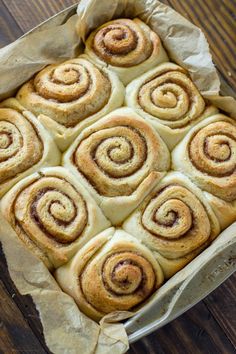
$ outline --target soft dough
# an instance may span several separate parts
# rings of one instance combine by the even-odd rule
[[[33,115],[31,112],[25,110],[15,99],[11,98],[2,102],[0,105],[0,197],[4,195],[15,183],[26,176],[42,167],[59,165],[61,157],[56,145],[50,135],[41,124]]]
[[[180,173],[176,172],[169,172],[161,181],[148,197],[144,201],[128,218],[123,225],[124,230],[125,230],[140,240],[150,248],[161,265],[167,279],[179,270],[192,259],[218,235],[220,231],[220,225],[214,213],[200,189],[195,186],[189,179]]]
[[[31,175],[21,181],[4,196],[1,202],[1,211],[4,217],[15,231],[17,236],[24,244],[31,251],[44,262],[49,269],[55,268],[67,262],[81,246],[102,230],[110,226],[110,224],[92,198],[67,170],[61,167],[55,167],[42,169],[37,173]]]
[[[187,71],[178,65],[171,63],[164,63],[142,75],[133,81],[127,86],[126,91],[125,103],[130,107],[136,110],[139,114],[150,122],[157,130],[171,151],[177,143],[178,143],[195,124],[209,116],[218,113],[217,108],[206,103],[191,79]]]
[[[98,321],[105,315],[114,311],[123,311],[132,310],[139,306],[159,288],[163,281],[163,274],[161,269],[151,252],[137,240],[122,230],[111,228],[104,231],[84,246],[74,257],[68,264],[56,270],[55,275],[56,279],[64,291],[73,297],[81,310],[90,317]]]
[[[85,53],[89,55],[93,62],[108,66],[108,68],[116,73],[125,85],[141,74],[161,63],[168,61],[167,55],[157,34],[150,29],[151,28],[139,19],[135,18],[134,20],[126,19],[117,19],[104,24],[91,33],[86,42]]]
[[[204,120],[194,127],[175,148],[172,153],[172,167],[188,175],[201,189],[206,191],[227,202],[234,202],[236,199],[236,121],[222,114],[218,114]]]
[[[80,57],[58,64],[48,66],[37,74],[35,77],[21,87],[16,96],[17,100],[28,109],[32,111],[51,133],[59,147],[63,151],[68,147],[81,130],[93,123],[107,113],[122,105],[124,98],[124,88],[122,84],[114,73],[104,68],[99,67],[90,62],[85,54]]]
[[[169,152],[166,146],[154,128],[146,122],[133,111],[127,108],[122,108],[111,113],[99,121],[82,132],[65,154],[63,158],[63,165],[74,173],[77,179],[82,182],[98,202],[105,214],[111,221],[115,225],[120,224],[128,215],[142,200],[162,177],[168,169],[170,164]]]

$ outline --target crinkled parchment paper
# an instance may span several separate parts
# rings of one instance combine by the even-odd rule
[[[45,340],[49,348],[54,353],[67,354],[76,354],[80,353],[87,354],[107,354],[112,353],[117,354],[124,353],[128,348],[128,342],[126,333],[122,324],[116,323],[103,323],[99,325],[81,313],[74,301],[71,297],[61,291],[55,280],[43,263],[27,250],[17,237],[14,231],[0,215],[0,238],[7,261],[9,273],[16,286],[22,295],[31,294],[41,319],[44,331]]]
[[[81,45],[81,41],[75,30],[75,25],[78,18],[75,14],[69,18],[67,22],[63,24],[47,28],[42,31],[38,30],[19,39],[0,50],[0,99],[11,95],[13,91],[30,78],[38,71],[50,63],[60,62],[72,57],[75,57],[79,52]]]
[[[214,102],[217,106],[232,114],[236,114],[236,104],[232,97],[219,97],[220,82],[211,59],[207,42],[201,30],[186,20],[172,9],[156,0],[114,0],[110,1],[102,0],[82,0],[78,7],[79,23],[77,15],[73,15],[65,22],[72,10],[66,11],[22,38],[0,50],[0,99],[10,96],[22,83],[26,81],[35,73],[50,63],[59,62],[78,55],[83,49],[82,41],[91,30],[101,24],[115,17],[139,17],[148,24],[159,34],[172,60],[188,69],[194,81],[203,95]],[[106,316],[99,325],[81,313],[71,297],[63,293],[52,276],[43,264],[22,245],[14,232],[0,216],[0,237],[11,277],[21,293],[31,295],[39,312],[44,330],[45,339],[48,346],[53,353],[74,354],[80,353],[89,354],[124,353],[128,348],[127,336],[123,325],[114,321],[129,317],[131,313],[117,313]],[[160,310],[165,316],[165,323],[174,318],[180,309],[186,308],[186,304],[177,308],[173,305],[176,298],[176,288],[180,284],[188,284],[190,274],[198,274],[199,264],[219,253],[219,244],[222,248],[230,242],[236,259],[235,245],[230,238],[236,238],[236,231],[231,227],[228,232],[224,231],[215,242],[192,262],[167,282],[152,298],[145,308],[148,310],[151,305]],[[183,293],[187,290],[182,286],[179,291]],[[142,309],[137,316],[142,316]],[[156,321],[161,318],[157,314]],[[194,303],[193,299],[188,306]]]
[[[160,37],[172,61],[173,61],[187,69],[190,73],[191,77],[204,97],[212,101],[215,105],[224,110],[236,118],[236,101],[231,97],[219,97],[220,87],[220,81],[212,61],[208,43],[201,29],[191,23],[171,8],[157,0],[112,0],[107,6],[107,1],[95,0],[81,0],[78,7],[77,12],[79,19],[77,26],[77,34],[84,40],[90,31],[113,18],[126,17],[134,18],[138,17],[149,25]]]

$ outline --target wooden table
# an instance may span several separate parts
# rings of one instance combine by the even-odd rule
[[[220,353],[224,354],[236,352],[236,275],[234,275],[204,300],[186,313],[165,327],[141,340],[131,346],[129,353],[147,354],[204,353],[215,354]],[[235,34],[236,29],[234,25],[236,5],[235,0],[165,0],[164,2],[170,5],[191,21],[203,29],[209,41],[215,64],[225,80],[236,90],[235,73]],[[39,317],[30,297],[20,296],[10,279],[3,254],[1,255],[0,265],[1,269],[0,298],[0,353],[8,354],[13,353],[35,353],[40,354],[49,352],[45,344]],[[0,47],[13,41],[24,33],[52,15],[76,2],[76,0],[0,0]]]

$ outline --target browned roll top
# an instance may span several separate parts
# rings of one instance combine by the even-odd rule
[[[156,283],[156,278],[154,270],[151,263],[143,255],[128,249],[109,254],[97,259],[96,257],[86,265],[82,273],[79,278],[82,291],[87,302],[97,310],[106,313],[116,310],[128,310],[144,301],[155,289]]]
[[[126,195],[130,195],[151,171],[164,171],[168,168],[169,160],[169,154],[167,149],[159,137],[146,122],[131,115],[121,116],[118,113],[109,119],[101,123],[82,139],[73,155],[73,163],[100,195],[110,197]]]
[[[42,177],[32,183],[21,191],[16,198],[14,205],[14,216],[17,224],[26,234],[31,240],[37,244],[41,243],[46,247],[53,247],[57,244],[70,244],[80,236],[87,224],[87,211],[85,202],[79,192],[67,181],[58,177]]]
[[[193,128],[176,147],[172,153],[172,164],[173,168],[182,171],[192,179],[202,190],[206,191],[227,202],[232,202],[236,200],[236,125],[234,120],[222,114],[218,114],[205,119]]]
[[[193,192],[191,192],[188,188],[175,184],[170,184],[157,192],[157,193],[148,203],[143,210],[141,217],[141,221],[143,228],[147,230],[150,234],[154,236],[154,240],[155,246],[158,251],[165,256],[171,258],[177,258],[186,255],[199,247],[209,240],[211,235],[211,222],[205,207]]]
[[[117,19],[106,24],[101,28],[98,29],[95,34],[93,40],[93,48],[95,52],[102,60],[111,65],[123,67],[129,67],[140,64],[150,56],[152,52],[153,46],[149,31],[145,30],[140,24],[141,20]]]
[[[235,175],[234,179],[236,179],[236,140],[236,128],[228,122],[218,122],[212,123],[198,131],[192,138],[188,146],[190,159],[196,168],[206,174],[216,177],[223,177]]]
[[[140,87],[138,93],[138,101],[140,106],[145,112],[158,119],[162,123],[174,129],[183,127],[196,119],[203,113],[205,106],[204,101],[193,82],[190,79],[186,70],[172,63],[166,63],[158,66],[148,80],[147,78]]]
[[[110,97],[111,91],[111,83],[108,77],[103,71],[82,57],[77,59],[73,59],[57,65],[50,65],[41,71],[31,80],[20,88],[16,98],[27,108],[37,115],[43,114],[51,118],[66,127],[73,127],[84,119],[100,111],[107,103]]]
[[[162,269],[150,250],[139,242],[134,237],[120,229],[110,228],[102,232],[87,243],[74,257],[70,262],[57,269],[55,273],[56,278],[63,290],[74,298],[80,309],[87,315],[95,320],[99,320],[105,315],[114,311],[126,311],[134,309],[141,304],[159,288],[164,279]]]
[[[14,178],[18,174],[25,171],[32,166],[41,160],[43,153],[43,144],[36,128],[33,124],[20,113],[18,111],[8,108],[0,108],[0,183],[4,183],[11,178]]]

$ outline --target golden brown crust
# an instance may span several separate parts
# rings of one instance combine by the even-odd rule
[[[123,18],[110,21],[104,24],[91,33],[86,42],[85,53],[91,58],[93,62],[103,65],[108,65],[109,68],[117,73],[123,83],[126,84],[136,77],[162,62],[169,61],[166,53],[162,46],[160,39],[157,34],[150,29],[150,27],[140,20],[136,18],[132,20]]]
[[[179,185],[169,184],[169,185],[157,191],[157,192],[148,203],[142,213],[141,222],[143,228],[155,238],[155,245],[159,252],[169,257],[183,256],[198,248],[200,246],[209,238],[211,230],[210,229],[210,223],[204,207],[191,191],[186,188]]]
[[[100,58],[107,63],[115,66],[128,67],[140,64],[150,56],[153,50],[154,44],[157,49],[160,42],[159,37],[149,30],[147,26],[142,26],[142,22],[140,20],[118,19],[109,22],[103,25],[92,34],[93,40],[93,49]],[[155,41],[155,44],[152,42]]]
[[[140,109],[140,114],[143,110],[144,117],[148,115],[152,118],[155,118],[160,123],[172,129],[176,129],[184,127],[199,117],[203,112],[205,107],[205,103],[197,88],[191,80],[186,70],[176,64],[170,63],[164,63],[155,68],[129,84],[127,91],[127,95],[126,99],[128,106]]]
[[[18,92],[16,97],[22,105],[37,115],[44,114],[57,122],[67,128],[73,127],[81,121],[101,110],[108,102],[111,92],[111,84],[108,78],[98,67],[81,57],[82,58],[73,59],[60,64],[48,66],[37,74],[34,78],[24,85]]]
[[[25,110],[15,98],[10,98],[0,103],[0,198],[13,186],[20,180],[33,172],[38,171],[41,167],[54,166],[60,164],[61,156],[57,147],[50,134],[42,125],[31,112]]]
[[[123,108],[114,111],[84,131],[77,139],[64,155],[63,164],[65,166],[74,172],[79,180],[87,187],[101,207],[107,217],[111,220],[114,225],[119,225],[129,213],[133,210],[155,185],[169,167],[169,151],[162,140],[152,126],[147,123],[133,111],[127,108]]]
[[[152,171],[164,171],[167,166],[167,161],[168,155],[165,150],[162,143],[154,133],[151,127],[141,120],[136,119],[131,115],[126,117],[113,114],[109,120],[100,123],[95,129],[91,129],[90,133],[80,142],[73,155],[73,161],[79,172],[83,174],[100,195],[110,197],[129,195],[133,193],[146,175]]]
[[[91,241],[74,257],[70,263],[60,268],[56,272],[56,278],[64,290],[73,296],[78,305],[86,314],[98,321],[105,314],[115,311],[131,310],[135,307],[142,304],[161,284],[163,280],[163,274],[158,264],[150,251],[140,243],[128,234],[121,230],[108,229],[99,235]]]
[[[198,90],[190,78],[186,70],[176,64],[170,63],[165,63],[160,65],[156,68],[141,76],[140,78],[129,84],[127,97],[128,105],[132,103],[133,98],[129,96],[130,91],[135,91],[135,97],[140,109],[156,119],[161,123],[173,129],[184,127],[186,125],[190,122],[198,118],[203,112],[205,105],[205,103]]]
[[[188,152],[191,160],[195,167],[203,173],[217,177],[227,177],[233,175],[234,178],[230,179],[227,184],[228,188],[232,188],[236,181],[235,167],[236,160],[233,152],[236,150],[236,127],[233,127],[229,122],[220,122],[220,121],[211,124],[203,128],[193,136],[190,142]],[[231,198],[236,199],[236,188],[235,193]]]
[[[71,257],[81,245],[97,232],[108,226],[109,224],[88,195],[81,192],[81,187],[73,181],[70,176],[64,169],[58,167],[52,168],[30,176],[16,185],[2,200],[2,212],[4,216],[10,224],[15,230],[18,236],[26,246],[44,261],[47,259],[46,265],[48,266],[48,262],[56,267],[68,261]],[[97,222],[97,217],[101,218]]]
[[[155,77],[143,84],[139,91],[138,98],[140,106],[148,113],[155,117],[159,118],[165,124],[173,128],[178,128],[184,126],[190,121],[195,119],[203,112],[205,105],[204,101],[196,87],[188,76],[187,72],[182,68],[176,65],[174,68],[172,63],[168,63],[158,68]]]
[[[125,230],[140,239],[151,249],[167,260],[159,263],[178,270],[194,257],[200,248],[208,243],[216,237],[220,231],[220,227],[215,215],[200,190],[183,175],[179,173],[173,172],[166,175],[150,195],[145,200],[141,205],[125,222],[123,226]],[[164,269],[164,272],[171,273],[171,269]]]
[[[8,108],[0,108],[0,182],[1,184],[14,177],[18,174],[27,170],[41,160],[44,147],[37,128],[18,111]]]
[[[236,198],[236,125],[235,121],[221,114],[219,114],[206,119],[194,127],[172,153],[173,163],[174,168],[183,171],[203,189],[228,202],[233,202]]]
[[[125,101],[126,105],[134,109],[144,118],[154,126],[169,148],[171,150],[186,134],[191,128],[199,122],[210,116],[218,113],[218,109],[215,107],[206,103],[191,79],[187,71],[183,68],[173,63],[164,63],[159,65],[155,68],[145,73],[138,78],[132,81],[126,88],[126,94]]]
[[[4,184],[40,161],[43,157],[46,145],[40,130],[26,114],[25,107],[35,113],[37,117],[58,139],[64,140],[60,148],[64,150],[77,137],[67,153],[63,163],[75,172],[76,177],[70,176],[63,168],[45,169],[24,179],[7,193],[1,202],[2,213],[19,238],[27,248],[43,261],[51,272],[56,268],[55,276],[64,291],[73,297],[82,311],[96,321],[114,311],[136,311],[162,285],[163,277],[167,279],[185,266],[217,237],[220,231],[236,219],[236,131],[235,122],[221,115],[203,122],[191,131],[173,154],[174,168],[185,171],[200,187],[218,196],[203,193],[183,174],[172,172],[162,179],[170,167],[169,152],[162,138],[171,150],[192,127],[215,111],[215,107],[207,105],[186,70],[172,63],[158,64],[167,58],[158,36],[140,20],[118,19],[103,25],[91,34],[86,45],[87,53],[92,57],[91,62],[84,56],[56,65],[49,65],[22,87],[17,94],[18,107],[0,108],[0,183]],[[123,86],[112,71],[117,72],[125,84],[144,71],[142,76],[132,82],[127,89],[126,104],[135,110],[123,108],[101,118],[123,102]],[[105,229],[111,225],[103,215],[99,206],[114,225],[120,225],[125,220],[123,227],[129,234],[120,229]],[[84,183],[98,203],[98,207],[77,179]],[[97,62],[102,65],[95,66],[92,61]],[[144,119],[136,114],[135,109]]]

